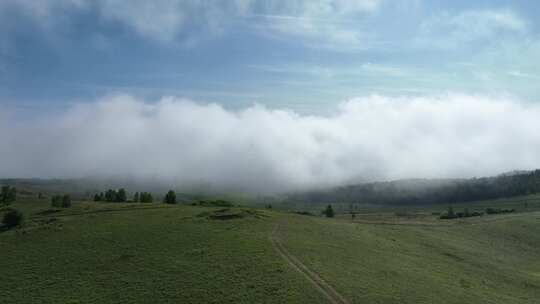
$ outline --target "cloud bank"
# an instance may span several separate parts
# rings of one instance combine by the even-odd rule
[[[325,116],[302,115],[289,110],[269,109],[258,105],[238,110],[228,110],[216,104],[204,104],[173,97],[165,97],[157,101],[149,102],[127,95],[108,96],[92,103],[77,104],[61,114],[33,119],[30,123],[18,122],[15,116],[0,107],[0,156],[0,177],[125,177],[154,180],[180,186],[203,182],[219,186],[260,191],[288,190],[301,188],[345,183],[357,180],[388,179],[415,177],[463,177],[496,174],[508,170],[540,167],[540,105],[523,103],[507,98],[451,94],[431,97],[388,97],[375,95],[358,98],[342,103],[334,114]]]

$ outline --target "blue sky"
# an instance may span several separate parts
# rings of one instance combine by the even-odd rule
[[[308,112],[323,111],[344,100],[374,93],[393,96],[435,94],[452,92],[517,96],[524,100],[536,101],[540,98],[537,84],[540,79],[540,47],[539,28],[540,2],[534,1],[327,0],[323,1],[293,0],[262,1],[252,0],[218,1],[189,1],[159,0],[155,1],[3,0],[0,4],[0,102],[12,106],[36,109],[62,107],[79,101],[90,102],[101,96],[121,92],[150,99],[170,95],[206,102],[216,102],[228,107],[241,107],[256,103],[278,108],[285,107]]]

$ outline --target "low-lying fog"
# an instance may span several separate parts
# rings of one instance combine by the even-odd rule
[[[168,96],[159,100],[141,100],[129,95],[117,95],[105,97],[95,102],[77,104],[58,115],[44,114],[37,119],[22,123],[18,120],[22,113],[0,106],[0,177],[78,178],[83,177],[125,177],[163,182],[175,185],[201,183],[259,191],[289,190],[307,187],[338,184],[362,180],[382,180],[415,177],[466,177],[496,174],[515,169],[530,169],[540,167],[540,104],[523,103],[511,98],[450,94],[433,97],[388,97],[375,95],[352,99],[339,105],[335,113],[326,116],[304,115],[285,109],[269,109],[258,105],[238,110],[228,110],[216,104],[205,104]]]

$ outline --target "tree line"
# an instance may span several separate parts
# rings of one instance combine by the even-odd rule
[[[146,203],[154,203],[154,198],[151,192],[135,192],[131,200],[128,200],[127,191],[123,188],[117,189],[119,190],[109,189],[105,192],[95,193],[93,200],[97,202],[132,202],[139,203],[137,202]],[[164,203],[173,204],[177,204],[176,194],[173,190],[169,190],[165,195],[163,201]]]
[[[104,192],[96,193],[94,196],[94,201],[118,202],[126,202],[127,200],[127,193],[125,189],[121,188],[117,190],[109,189]]]
[[[286,200],[290,202],[327,204],[332,202],[389,205],[415,205],[442,204],[458,202],[468,202],[501,198],[540,193],[540,170],[512,175],[505,175],[493,177],[446,180],[433,180],[423,179],[368,183],[334,188],[333,189],[309,191],[289,194]]]

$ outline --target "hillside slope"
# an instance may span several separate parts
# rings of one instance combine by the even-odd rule
[[[385,218],[377,223],[366,223],[360,214],[353,222],[345,216],[334,219],[297,215],[257,209],[234,208],[226,210],[216,208],[154,204],[75,203],[73,208],[59,211],[49,209],[45,202],[18,202],[14,206],[26,212],[27,220],[23,228],[0,233],[0,267],[3,283],[0,288],[4,303],[328,303],[328,299],[302,273],[312,273],[312,278],[323,280],[319,285],[343,298],[344,303],[535,303],[540,296],[540,215],[537,211],[505,215],[495,215],[449,222],[436,220],[435,215],[424,224],[422,219],[402,223]],[[306,269],[299,272],[276,249],[271,237],[273,230],[289,260]]]
[[[26,229],[0,233],[0,259],[2,303],[245,303],[324,302],[316,291],[282,261],[268,240],[275,215],[261,212],[232,220],[211,220],[205,213],[216,209],[185,206],[170,207],[159,204],[100,204],[88,203],[78,204],[70,210],[48,213],[36,204],[19,203],[14,205],[27,213]]]

